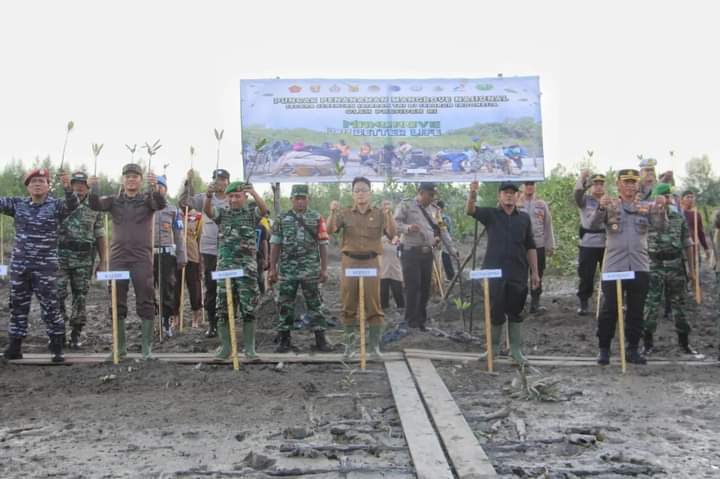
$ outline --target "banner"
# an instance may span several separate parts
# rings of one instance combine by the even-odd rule
[[[299,79],[241,81],[241,112],[244,168],[245,179],[257,182],[327,182],[350,181],[357,176],[364,176],[373,181],[384,181],[388,178],[404,182],[431,181],[446,182],[543,180],[544,176],[539,77],[487,78],[489,79],[359,80]]]

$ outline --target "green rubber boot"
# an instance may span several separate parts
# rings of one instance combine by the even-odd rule
[[[491,332],[491,340],[493,356],[493,359],[495,359],[499,356],[500,348],[500,343],[502,335],[503,330],[502,326],[492,325]],[[488,351],[485,351],[480,354],[478,360],[483,362],[487,360]]]
[[[142,360],[151,360],[155,359],[152,353],[152,347],[154,331],[154,320],[142,320]]]
[[[519,365],[527,363],[527,360],[522,353],[522,323],[518,322],[508,322],[510,342],[511,352],[512,359]]]
[[[368,351],[368,358],[372,360],[382,360],[382,354],[380,350],[380,344],[383,332],[383,325],[377,325],[375,326],[369,326]]]
[[[257,355],[255,349],[255,335],[256,325],[254,321],[250,322],[243,322],[243,333],[245,356],[250,360],[257,359]]]
[[[343,331],[343,342],[344,348],[343,359],[350,359],[356,355],[356,337],[355,328],[352,326],[344,326]]]
[[[217,360],[223,361],[229,359],[231,355],[231,340],[229,326],[229,324],[226,319],[225,321],[218,321],[216,327],[218,336],[220,340],[220,347],[216,351],[214,357]]]
[[[117,321],[118,347],[119,357],[121,360],[126,357],[127,353],[126,342],[126,319],[118,319]],[[109,355],[105,360],[111,362],[114,360],[112,350]]]

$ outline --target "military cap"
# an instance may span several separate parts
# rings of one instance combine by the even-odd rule
[[[244,181],[232,181],[227,187],[225,191],[226,194],[228,194],[236,192],[242,192],[243,190],[247,185]]]
[[[603,184],[606,180],[606,179],[605,175],[598,173],[594,174],[590,177],[590,182],[593,183],[599,181],[603,182]]]
[[[436,192],[436,183],[434,182],[421,182],[418,188],[418,191],[421,191]]]
[[[536,182],[531,180],[527,180],[529,181],[525,181],[524,180],[523,185],[535,185]]]
[[[292,186],[291,193],[291,197],[302,196],[309,196],[309,190],[308,185],[304,184],[297,184]]]
[[[506,181],[505,182],[501,182],[499,186],[498,191],[501,192],[508,189],[511,189],[517,192],[519,191],[518,187],[515,183]]]
[[[618,179],[622,181],[623,180],[627,180],[640,181],[640,176],[638,170],[634,169],[623,169],[618,171]]]
[[[72,174],[71,181],[70,179],[71,184],[75,182],[87,184],[88,176],[85,172],[81,171],[77,171]]]
[[[672,193],[672,187],[673,186],[668,183],[658,183],[654,188],[652,193],[654,198],[655,197],[662,195],[668,195]]]
[[[143,170],[141,166],[137,164],[133,163],[125,164],[122,170],[122,175],[125,175],[131,173],[137,174],[142,176],[143,174]]]
[[[650,169],[654,170],[656,165],[657,165],[657,160],[653,158],[645,158],[640,161],[639,166],[642,169]]]
[[[166,189],[167,187],[167,177],[164,175],[160,175],[156,177],[156,180],[158,184],[164,186]]]
[[[215,171],[214,169],[212,176],[213,180],[214,180],[219,177],[223,177],[229,180],[230,178],[230,174],[227,170],[223,169],[216,169]]]
[[[30,171],[25,175],[24,182],[25,186],[27,186],[32,178],[39,177],[45,177],[49,182],[49,176],[50,176],[48,168],[35,168]]]

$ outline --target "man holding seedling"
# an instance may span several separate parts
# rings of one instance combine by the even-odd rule
[[[63,348],[65,337],[64,322],[59,308],[57,290],[58,260],[58,229],[61,221],[77,207],[78,201],[71,188],[69,177],[62,172],[60,178],[65,190],[65,201],[49,197],[49,170],[45,168],[37,168],[32,170],[25,176],[24,183],[29,193],[29,197],[0,197],[0,213],[14,217],[16,233],[9,273],[10,277],[10,301],[9,344],[3,355],[5,359],[22,359],[21,344],[27,333],[28,317],[33,292],[38,297],[41,307],[41,316],[46,325],[50,342],[49,346],[53,362],[64,362]]]
[[[216,270],[218,258],[218,228],[215,222],[209,217],[203,218],[199,247],[204,267],[204,277],[205,293],[204,304],[209,325],[206,335],[208,338],[217,336],[217,322],[216,309],[217,285],[211,274]],[[213,173],[213,181],[208,189],[212,189],[212,207],[221,208],[229,206],[225,191],[229,183],[230,173],[223,169],[216,169]],[[194,172],[191,168],[187,174],[187,179],[178,201],[179,207],[183,209],[188,206],[199,211],[203,211],[206,197],[205,193],[194,194],[193,182]]]
[[[257,284],[256,237],[256,224],[268,209],[265,202],[249,183],[234,181],[229,184],[224,191],[228,202],[228,207],[214,207],[214,203],[217,184],[210,185],[207,191],[204,206],[205,219],[214,221],[217,226],[219,240],[217,270],[243,269],[243,276],[231,279],[233,303],[239,309],[242,319],[245,356],[250,359],[255,358],[255,307],[260,293]],[[224,282],[220,282],[217,289],[216,309],[217,313],[217,329],[221,342],[221,346],[215,356],[218,360],[227,360],[231,353],[231,342],[226,288]],[[251,195],[257,204],[257,208],[250,208],[247,204],[247,194]]]
[[[152,172],[147,174],[147,190],[141,193],[143,178],[143,168],[137,164],[131,163],[125,165],[122,170],[123,191],[117,196],[99,196],[97,177],[91,177],[88,182],[91,189],[89,196],[89,205],[93,210],[109,212],[112,218],[113,232],[111,244],[110,271],[129,271],[136,298],[136,311],[142,322],[142,359],[152,359],[152,350],[154,310],[152,231],[154,212],[164,209],[167,203],[165,197],[158,191],[156,177]],[[127,298],[130,280],[117,280],[118,347],[120,356],[126,355],[126,336]]]
[[[328,235],[325,222],[321,214],[308,208],[309,194],[308,185],[293,185],[291,192],[292,209],[282,215],[275,223],[271,240],[270,279],[273,282],[279,281],[279,293],[278,297],[279,311],[278,330],[280,334],[280,343],[276,352],[284,353],[291,351],[291,332],[294,326],[295,312],[295,302],[298,290],[302,288],[307,310],[315,336],[317,351],[330,352],[333,348],[326,342],[325,332],[327,325],[322,309],[322,298],[318,284],[327,281],[327,255]]]
[[[79,201],[79,206],[60,224],[58,253],[59,259],[58,295],[60,310],[66,326],[70,325],[72,329],[69,341],[69,348],[76,349],[81,346],[80,336],[87,319],[86,310],[86,298],[92,277],[96,250],[100,258],[98,269],[104,268],[106,263],[105,254],[105,240],[103,222],[100,213],[91,209],[87,200],[89,190],[87,173],[78,171],[72,174],[70,183]],[[72,313],[68,316],[65,303],[68,295],[68,286],[72,295]]]

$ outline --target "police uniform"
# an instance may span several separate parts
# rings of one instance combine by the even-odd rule
[[[63,318],[60,312],[57,290],[58,260],[58,229],[62,220],[68,216],[78,205],[77,198],[70,189],[65,189],[65,201],[46,196],[41,202],[34,202],[32,197],[0,197],[0,213],[13,217],[15,222],[15,239],[10,264],[10,302],[9,345],[3,354],[6,359],[22,359],[21,344],[27,334],[28,318],[33,292],[37,297],[41,306],[41,317],[46,325],[53,362],[62,362],[64,358],[62,353],[65,331]],[[26,187],[34,177],[45,177],[49,182],[49,171],[44,168],[33,170],[27,174],[24,180]]]
[[[650,278],[649,289],[645,306],[644,337],[645,355],[653,351],[653,336],[657,327],[657,319],[662,303],[663,294],[667,295],[670,305],[680,345],[684,352],[688,354],[697,354],[689,347],[689,334],[691,329],[686,317],[687,280],[683,254],[694,245],[689,236],[688,228],[684,216],[678,211],[668,208],[667,213],[667,226],[661,230],[651,224],[648,239],[648,252],[650,259]],[[671,185],[659,182],[654,191],[655,195],[671,195]]]
[[[112,220],[113,234],[110,246],[110,271],[129,271],[130,280],[118,280],[116,284],[118,323],[118,341],[120,354],[125,355],[125,322],[127,315],[127,298],[130,281],[132,281],[135,297],[137,315],[142,319],[142,353],[145,360],[152,357],[151,349],[153,336],[154,306],[152,234],[153,217],[156,212],[164,209],[168,203],[161,193],[148,188],[145,192],[139,191],[133,196],[128,196],[125,191],[115,196],[99,196],[97,191],[93,188],[88,196],[88,204],[93,210],[109,212]],[[143,175],[143,170],[139,165],[131,163],[123,166],[122,175],[131,174]]]
[[[590,313],[589,300],[593,296],[595,272],[602,266],[606,238],[605,228],[592,229],[591,224],[592,217],[599,206],[599,200],[593,196],[585,193],[595,181],[605,183],[605,176],[601,174],[593,174],[585,184],[579,177],[575,186],[574,197],[580,216],[580,225],[579,232],[580,242],[578,260],[578,270],[579,282],[577,295],[579,300],[578,314],[585,315]]]
[[[86,298],[93,272],[94,260],[100,239],[104,237],[104,231],[102,219],[100,213],[89,208],[87,196],[72,213],[61,223],[59,231],[59,246],[58,250],[59,262],[58,295],[60,310],[66,325],[70,325],[72,329],[70,343],[70,347],[79,347],[79,339],[81,331],[87,321],[86,308]],[[87,184],[87,174],[83,172],[77,172],[72,175],[71,183],[78,182]],[[68,286],[72,295],[72,315],[67,314],[65,303],[68,295]]]
[[[666,224],[664,211],[657,210],[648,203],[618,200],[617,207],[613,206],[606,208],[599,206],[593,214],[591,224],[593,229],[606,228],[607,242],[604,273],[631,271],[635,272],[635,278],[622,280],[622,291],[625,297],[626,313],[625,327],[628,346],[628,361],[644,365],[646,360],[638,351],[639,342],[642,335],[644,308],[649,282],[650,261],[647,250],[647,236],[651,225],[662,230]],[[602,281],[603,297],[597,331],[600,354],[598,364],[609,364],[610,345],[615,333],[617,318],[617,303],[616,286],[614,281]],[[629,180],[640,181],[639,171],[632,169],[619,170],[618,177],[620,181]]]
[[[176,304],[177,270],[187,263],[186,247],[184,237],[184,226],[180,209],[169,203],[164,208],[155,214],[154,236],[154,255],[153,260],[154,286],[160,290],[162,307],[158,303],[158,299],[154,296],[155,309],[156,313],[162,312],[162,321],[164,333],[167,337],[172,337],[172,326],[169,318],[174,315]],[[158,184],[167,188],[167,180],[164,175],[157,178]]]
[[[279,321],[276,329],[280,332],[280,343],[276,352],[288,352],[291,347],[291,331],[294,327],[295,313],[295,302],[298,289],[302,288],[311,325],[316,337],[316,348],[321,351],[332,351],[325,339],[326,322],[322,309],[322,299],[318,281],[321,271],[321,248],[327,248],[328,236],[325,221],[320,213],[310,209],[303,211],[291,210],[283,214],[276,220],[270,242],[273,248],[279,248],[279,263],[277,267],[279,274],[278,301],[279,309]],[[293,185],[291,193],[291,197],[308,196],[308,185]]]

